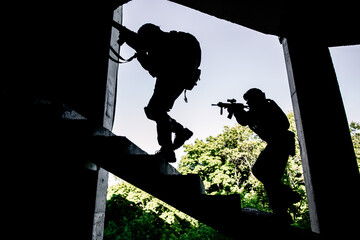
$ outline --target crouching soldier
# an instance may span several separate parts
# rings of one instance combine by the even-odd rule
[[[285,170],[289,156],[295,155],[295,137],[294,133],[289,131],[290,124],[285,114],[274,101],[265,97],[265,93],[255,87],[247,91],[243,97],[249,107],[247,112],[243,106],[234,104],[228,107],[229,114],[234,114],[238,123],[244,126],[248,126],[253,131],[263,140],[267,143],[266,147],[260,154],[252,168],[252,172],[257,179],[263,183],[269,199],[270,205],[276,215],[282,217],[288,222],[292,221],[287,211],[288,207],[301,200],[300,195],[292,190],[288,185],[283,184],[281,180]]]

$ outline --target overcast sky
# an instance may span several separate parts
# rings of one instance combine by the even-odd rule
[[[163,31],[177,30],[191,33],[199,40],[202,50],[202,62],[200,67],[202,71],[201,80],[193,90],[187,93],[188,103],[183,102],[183,94],[179,97],[170,113],[172,117],[193,131],[195,135],[186,143],[192,143],[197,139],[205,139],[210,135],[214,136],[222,132],[224,125],[233,126],[236,121],[227,119],[226,114],[220,117],[219,108],[210,105],[230,98],[234,98],[243,103],[242,95],[249,89],[255,87],[259,88],[265,92],[267,97],[276,101],[285,113],[292,111],[292,107],[284,58],[281,44],[276,36],[266,35],[249,29],[199,12],[165,0],[133,0],[123,7],[123,25],[136,32],[142,24],[149,22],[160,26]],[[121,65],[119,69],[116,114],[113,132],[118,135],[125,136],[145,151],[152,155],[158,148],[155,122],[148,120],[145,115],[143,109],[147,104],[153,92],[155,80],[142,68],[138,62],[135,60],[129,63]],[[360,122],[360,45],[355,46],[332,48],[330,49],[337,75],[349,121]],[[135,52],[130,48],[124,45],[121,50],[122,57],[129,57]],[[182,148],[176,152],[178,161],[183,154]]]

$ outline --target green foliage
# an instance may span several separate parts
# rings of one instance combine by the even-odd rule
[[[136,239],[175,239],[228,239],[228,238],[209,227],[201,223],[187,215],[175,209],[167,204],[126,182],[122,182],[117,185],[109,187],[108,196],[104,236],[104,240]]]
[[[204,182],[207,194],[219,195],[240,194],[242,201],[242,207],[249,207],[271,212],[263,185],[255,178],[251,172],[251,168],[261,151],[265,148],[266,144],[255,134],[247,127],[237,124],[233,127],[224,127],[223,133],[215,137],[208,137],[205,142],[201,140],[196,140],[194,144],[184,145],[186,155],[182,159],[178,170],[183,174],[194,173],[199,174]],[[290,158],[282,181],[289,185],[300,194],[304,198],[289,210],[297,226],[309,227],[308,210],[300,156],[299,147],[297,143],[296,150],[296,155]],[[296,133],[295,123],[293,114],[289,112],[288,117],[291,125],[290,130]]]
[[[355,155],[357,160],[359,170],[360,172],[360,123],[358,122],[353,122],[353,120],[350,124],[350,131],[353,144],[354,148]]]

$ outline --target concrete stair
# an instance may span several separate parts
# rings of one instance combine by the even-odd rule
[[[125,137],[116,136],[106,129],[92,125],[89,121],[83,119],[75,120],[63,120],[51,123],[46,119],[39,121],[34,121],[33,127],[28,133],[29,138],[25,141],[33,142],[26,151],[26,155],[38,157],[29,164],[32,170],[43,168],[52,170],[45,172],[47,178],[57,179],[54,183],[58,190],[64,185],[73,187],[66,190],[71,195],[79,196],[92,194],[78,191],[88,184],[85,180],[74,184],[73,179],[78,179],[80,165],[96,169],[100,167],[129,182],[172,206],[234,239],[244,239],[248,237],[255,239],[267,237],[276,237],[276,239],[315,239],[313,235],[299,231],[295,228],[289,228],[273,215],[241,210],[240,195],[218,196],[206,195],[203,183],[199,176],[194,174],[182,175],[164,159],[160,159],[153,155],[149,155]],[[51,196],[60,203],[68,201],[67,195],[59,195],[54,192]],[[88,213],[87,207],[74,217],[72,213],[73,225],[76,226],[77,219],[81,219],[83,215]],[[68,209],[73,209],[70,203],[59,209],[58,216],[65,215]],[[49,156],[54,156],[55,152],[57,159],[64,159],[64,161],[49,161]],[[44,177],[40,175],[32,180],[34,185]],[[42,189],[39,185],[37,193],[42,194]],[[42,208],[42,204],[36,202],[34,204]],[[44,211],[44,219],[49,218]],[[35,140],[30,137],[36,135]],[[84,224],[84,233],[87,228]],[[81,174],[91,174],[85,172]]]

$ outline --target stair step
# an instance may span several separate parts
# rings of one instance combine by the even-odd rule
[[[83,153],[93,162],[110,172],[119,177],[124,178],[128,176],[144,176],[167,175],[176,175],[180,174],[176,169],[163,159],[155,155],[149,155],[144,151],[130,141],[126,137],[118,136],[94,136],[76,140],[75,141],[82,142],[83,148]]]
[[[120,177],[123,175],[156,175],[160,174],[167,175],[176,175],[180,173],[164,159],[161,159],[154,155],[149,155],[144,151],[125,137],[115,135],[108,130],[102,127],[95,126],[90,122],[84,119],[72,120],[64,119],[58,122],[59,126],[55,127],[63,139],[62,144],[67,147],[68,152],[72,152],[73,155],[80,160],[93,162],[116,175]]]
[[[115,158],[109,158],[105,157],[94,159],[93,161],[100,166],[108,171],[121,178],[136,176],[140,177],[145,176],[149,177],[159,175],[179,175],[179,172],[173,167],[165,161],[161,159],[154,155],[143,155],[123,154],[119,153]]]
[[[231,237],[235,238],[239,234],[237,231],[239,227],[242,213],[241,210],[241,206],[240,195],[208,195],[186,196],[187,195],[174,199],[161,199],[166,202],[172,206],[185,213],[215,229],[226,234]]]

